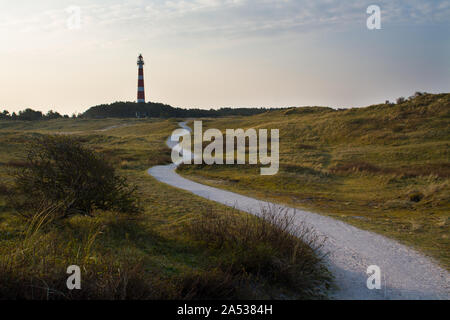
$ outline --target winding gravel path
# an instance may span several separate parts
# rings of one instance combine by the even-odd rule
[[[192,192],[197,195],[246,212],[257,215],[263,207],[273,206],[295,211],[295,223],[306,223],[327,239],[323,248],[328,254],[326,262],[335,279],[338,289],[331,293],[331,299],[450,299],[450,274],[430,259],[410,248],[378,234],[362,230],[335,219],[310,212],[262,201],[235,193],[197,183],[179,176],[175,171],[176,164],[151,167],[147,172],[160,181],[175,187]],[[368,277],[366,270],[369,265],[376,265],[380,267],[382,283],[381,289],[369,290],[366,285]],[[177,144],[169,138],[167,144],[171,149]],[[190,131],[184,122],[179,125]]]

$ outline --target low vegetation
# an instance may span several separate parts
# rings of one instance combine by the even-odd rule
[[[260,176],[258,165],[186,165],[179,168],[180,173],[200,182],[250,195],[262,199],[269,199],[295,207],[309,209],[341,219],[351,224],[383,234],[410,245],[438,259],[444,267],[449,268],[450,176],[449,152],[450,136],[450,94],[430,94],[418,93],[407,99],[399,99],[397,104],[388,103],[359,108],[335,110],[323,107],[291,108],[248,117],[235,117],[204,120],[204,129],[217,128],[223,131],[227,128],[280,129],[280,170],[275,176]]]
[[[331,280],[316,250],[321,244],[308,229],[301,234],[301,240],[289,234],[281,215],[277,215],[273,225],[242,213],[231,211],[225,207],[158,182],[145,173],[150,166],[170,162],[170,151],[163,143],[177,125],[175,120],[155,120],[143,119],[121,120],[56,119],[42,122],[14,121],[0,121],[0,238],[0,299],[151,299],[278,298],[282,299],[305,298],[324,298]],[[81,266],[81,290],[67,290],[67,268],[71,265]],[[217,223],[233,230],[216,232]],[[139,210],[128,210],[135,208],[135,198],[139,199]],[[21,206],[11,203],[11,199],[20,199]],[[297,271],[301,277],[292,282]],[[204,230],[203,238],[198,234],[198,230]],[[16,215],[18,208],[22,214]]]
[[[225,214],[207,210],[190,222],[188,229],[195,240],[207,249],[216,252],[220,252],[220,259],[215,264],[219,266],[212,274],[219,272],[226,276],[220,277],[228,280],[229,285],[221,288],[228,293],[228,298],[241,298],[250,295],[256,297],[265,291],[263,286],[268,284],[273,290],[265,290],[271,295],[266,298],[324,298],[330,283],[330,277],[322,264],[322,254],[320,250],[324,239],[320,239],[311,229],[294,224],[294,214],[272,207],[262,210],[260,217],[244,215],[231,211]],[[196,289],[195,297],[207,298],[202,289]]]

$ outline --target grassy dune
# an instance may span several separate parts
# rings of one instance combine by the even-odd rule
[[[259,176],[259,166],[186,165],[178,169],[180,173],[200,182],[260,198],[272,200],[330,215],[357,226],[380,233],[414,247],[436,258],[448,269],[450,265],[449,219],[450,213],[450,94],[424,94],[397,105],[384,104],[346,110],[336,110],[322,107],[292,108],[249,117],[232,117],[204,121],[203,128],[220,128],[224,133],[226,128],[263,128],[280,130],[280,169],[278,174],[273,176]]]
[[[320,265],[320,260],[309,245],[285,236],[276,248],[271,239],[260,238],[262,245],[247,246],[242,237],[249,234],[245,228],[268,228],[254,218],[232,211],[222,206],[160,183],[146,174],[146,169],[157,164],[164,164],[170,162],[170,151],[165,145],[165,141],[177,124],[176,120],[134,120],[106,119],[100,120],[61,119],[35,122],[4,121],[0,123],[0,299],[76,299],[80,298],[125,299],[147,299],[254,298],[297,298],[324,297],[329,279],[327,272]],[[63,132],[79,138],[86,145],[106,156],[129,182],[137,185],[143,213],[137,215],[103,211],[96,211],[94,217],[79,215],[51,224],[45,224],[44,218],[25,222],[8,203],[13,182],[9,173],[23,165],[27,141],[42,134],[59,134]],[[74,263],[82,268],[82,291],[68,291],[65,284],[67,279],[66,268]],[[224,221],[233,226],[233,230],[222,230],[223,234],[208,231]],[[301,283],[292,281],[297,271],[304,274]],[[201,227],[211,238],[203,239],[196,230]],[[288,261],[282,270],[276,263],[284,260]],[[274,235],[283,235],[283,231],[275,230]],[[260,272],[261,265],[271,272]]]

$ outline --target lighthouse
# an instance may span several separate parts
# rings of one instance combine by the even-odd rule
[[[138,83],[137,98],[137,102],[140,103],[145,103],[145,98],[144,79],[144,70],[143,72],[144,61],[141,53],[138,58],[137,64],[138,66]]]

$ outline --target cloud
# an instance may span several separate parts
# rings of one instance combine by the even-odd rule
[[[171,1],[123,2],[107,7],[97,5],[85,10],[91,23],[99,25],[139,26],[145,30],[157,34],[180,34],[220,36],[243,37],[250,35],[291,31],[300,32],[322,27],[339,28],[347,28],[351,26],[365,27],[366,9],[373,1],[360,1],[299,0],[194,0],[169,0]],[[412,0],[407,2],[386,0],[378,3],[382,9],[383,25],[408,25],[450,23],[450,8],[446,1],[426,1]]]
[[[284,32],[305,32],[319,28],[340,28],[359,27],[364,28],[366,16],[365,10],[373,1],[292,0],[195,0],[117,1],[97,1],[81,5],[83,28],[87,28],[92,32],[100,31],[143,32],[148,36],[174,36],[243,37],[258,35],[263,36]],[[430,1],[411,0],[407,2],[396,0],[381,0],[377,3],[382,9],[382,19],[383,27],[393,25],[450,24],[450,3],[444,0]],[[65,8],[51,8],[42,12],[37,11],[22,15],[10,15],[4,10],[0,17],[0,32],[65,32],[68,15]]]

